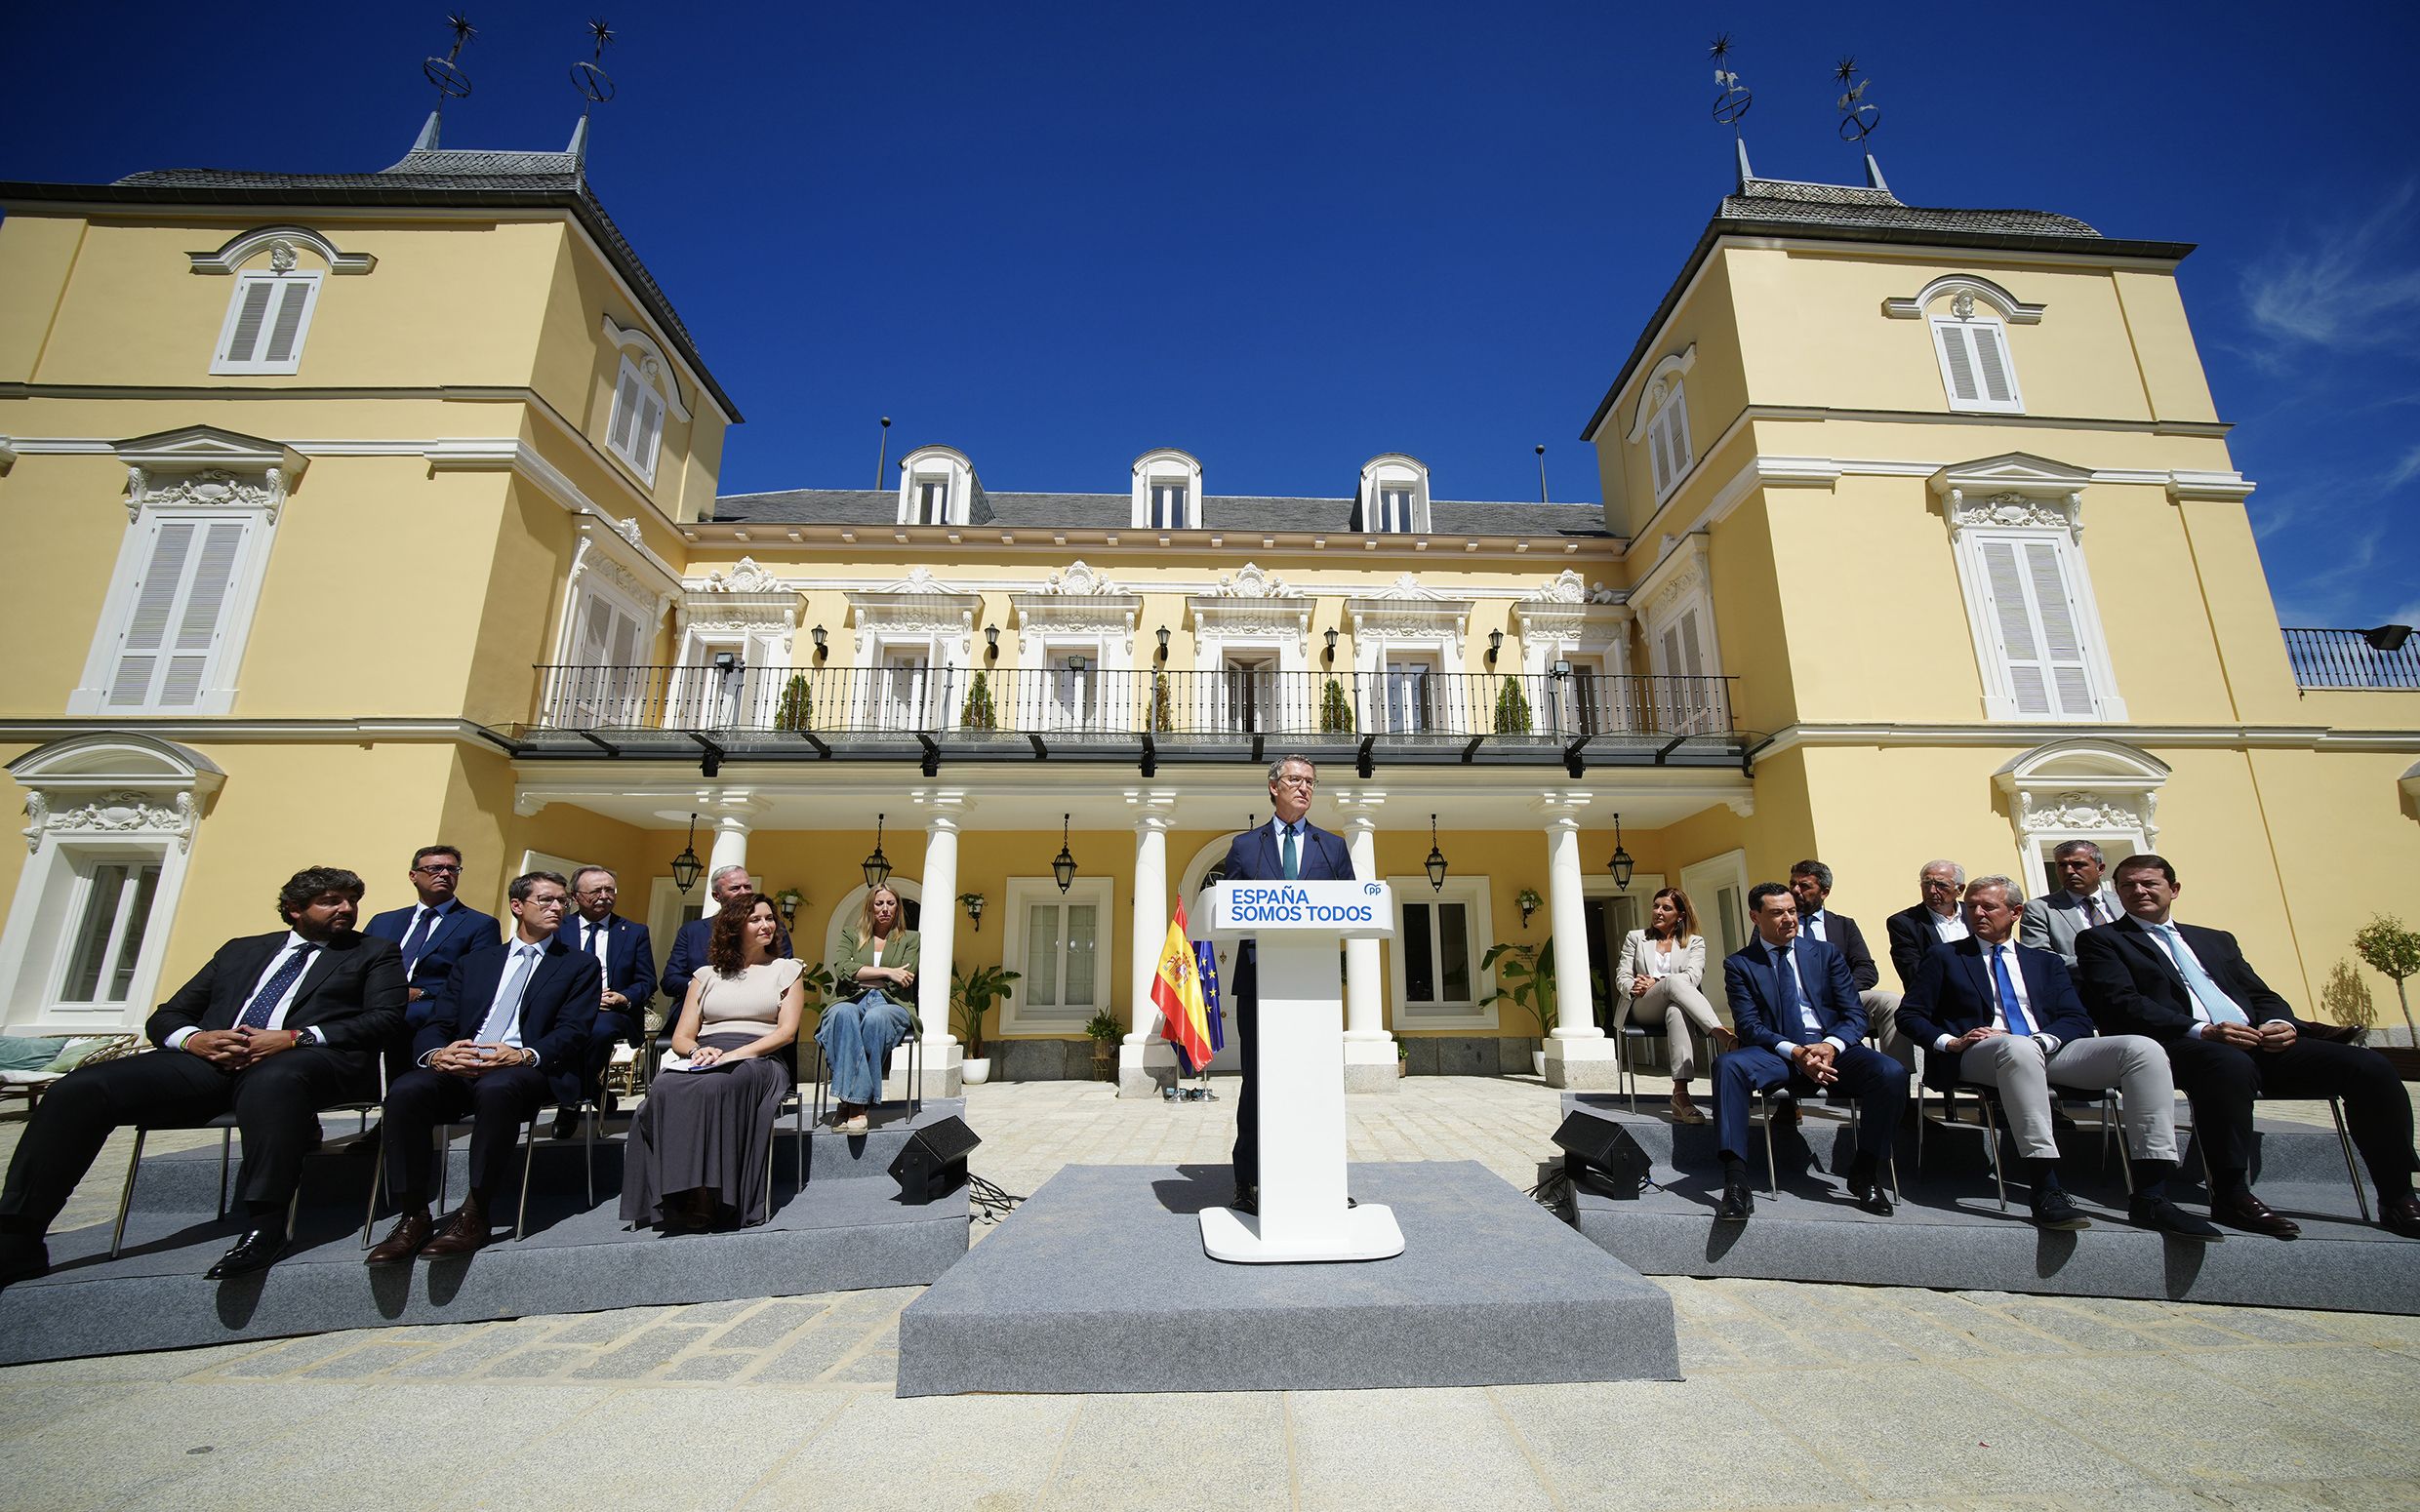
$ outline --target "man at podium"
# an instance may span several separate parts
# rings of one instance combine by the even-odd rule
[[[1269,788],[1274,819],[1235,836],[1223,867],[1224,881],[1351,880],[1353,875],[1349,850],[1343,837],[1311,824],[1306,817],[1316,784],[1316,764],[1298,754],[1280,758],[1269,768]],[[1257,953],[1255,942],[1246,939],[1238,949],[1232,987],[1242,1078],[1237,1109],[1237,1134],[1232,1156],[1236,1195],[1232,1207],[1247,1214],[1258,1214],[1259,1180],[1258,1116]]]

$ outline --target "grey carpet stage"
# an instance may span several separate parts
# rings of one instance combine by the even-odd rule
[[[734,1232],[670,1236],[625,1229],[619,1217],[621,1135],[596,1144],[597,1204],[587,1205],[581,1139],[539,1145],[525,1240],[510,1239],[513,1192],[493,1202],[498,1239],[467,1258],[372,1270],[364,1265],[360,1234],[373,1159],[354,1145],[352,1119],[329,1121],[330,1144],[306,1163],[295,1248],[268,1271],[220,1284],[202,1274],[233,1239],[237,1221],[218,1219],[219,1147],[145,1155],[120,1258],[108,1258],[109,1223],[53,1234],[51,1275],[0,1291],[0,1365],[362,1328],[443,1323],[932,1283],[967,1251],[969,1207],[964,1189],[923,1207],[905,1202],[886,1169],[912,1128],[963,1113],[963,1100],[932,1098],[911,1123],[903,1107],[865,1135],[810,1133],[806,1191],[798,1193],[795,1144],[786,1120],[776,1142],[773,1214],[766,1224]],[[464,1190],[467,1131],[451,1146],[451,1193]],[[376,1235],[383,1237],[393,1215],[383,1207]],[[116,1176],[104,1160],[95,1176]]]
[[[1822,1171],[1844,1171],[1855,1144],[1838,1114],[1808,1113],[1801,1135],[1776,1132],[1781,1196],[1766,1196],[1761,1137],[1748,1158],[1757,1208],[1744,1227],[1712,1222],[1721,1185],[1714,1127],[1675,1125],[1659,1113],[1629,1113],[1619,1096],[1566,1093],[1562,1105],[1612,1122],[1638,1142],[1662,1187],[1624,1201],[1586,1186],[1576,1194],[1575,1227],[1608,1253],[1649,1275],[1722,1276],[2420,1313],[2420,1244],[2360,1221],[2333,1129],[2262,1122],[2253,1179],[2263,1200],[2303,1226],[2303,1238],[2289,1242],[2232,1230],[2216,1245],[2182,1244],[2126,1223],[2126,1194],[2114,1151],[2103,1170],[2100,1133],[2090,1122],[2062,1133],[2062,1182],[2094,1223],[2088,1231],[2053,1232],[2035,1229],[2003,1131],[2009,1210],[1997,1206],[1981,1133],[1929,1128],[1919,1173],[1912,1132],[1899,1144],[1902,1202],[1891,1219],[1871,1216],[1849,1204],[1839,1179],[1809,1169],[1819,1151]],[[2171,1182],[2170,1193],[2192,1213],[2207,1211],[2198,1159],[2187,1144],[2184,1177]]]
[[[1349,1178],[1357,1199],[1392,1205],[1407,1247],[1389,1260],[1335,1264],[1234,1265],[1204,1253],[1195,1214],[1232,1198],[1228,1167],[1066,1167],[902,1314],[898,1393],[902,1397],[973,1392],[1148,1392],[1409,1387],[1679,1377],[1671,1298],[1476,1162],[1354,1165]]]

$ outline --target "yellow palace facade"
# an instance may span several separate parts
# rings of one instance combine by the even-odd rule
[[[2228,928],[2301,1011],[2371,911],[2395,908],[2420,871],[2420,650],[2354,630],[2280,630],[2175,277],[2188,246],[2114,238],[2055,214],[1912,208],[1888,190],[1739,179],[1587,418],[1603,505],[1459,501],[1408,450],[1338,465],[1286,499],[1216,493],[1218,459],[1172,448],[1101,458],[1097,492],[1025,493],[947,444],[909,450],[886,489],[718,495],[717,467],[738,409],[585,181],[580,154],[445,151],[430,139],[386,171],[336,177],[167,170],[99,185],[0,184],[1,755],[25,840],[0,859],[0,1006],[10,1034],[128,1029],[227,935],[266,929],[275,886],[302,863],[350,865],[393,907],[414,847],[441,839],[465,852],[464,898],[492,911],[524,868],[603,863],[662,947],[705,895],[671,880],[684,850],[791,894],[798,954],[827,959],[877,852],[921,917],[928,1059],[954,1089],[964,1055],[946,1008],[948,965],[1005,964],[1023,978],[985,1035],[994,1077],[1086,1075],[1088,1021],[1115,1019],[1121,1092],[1146,1093],[1174,1074],[1145,996],[1173,900],[1200,886],[1238,826],[1266,818],[1265,764],[1297,751],[1321,764],[1314,812],[1401,900],[1395,939],[1348,953],[1348,1077],[1374,1092],[1408,1072],[1528,1072],[1575,1087],[1609,1083],[1615,1050],[1571,985],[1552,1035],[1481,964],[1491,944],[1554,945],[1599,974],[1658,885],[1687,889],[1716,951],[1744,939],[1746,888],[1818,855],[1874,939],[1934,855],[2044,884],[2048,847],[2076,835],[2175,859],[2196,920]]]

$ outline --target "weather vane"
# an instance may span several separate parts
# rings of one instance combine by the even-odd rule
[[[424,60],[423,73],[439,91],[437,110],[441,113],[445,99],[466,98],[472,91],[471,83],[457,64],[465,44],[476,34],[475,29],[459,12],[447,18],[454,34],[454,44],[444,59],[430,57]]]
[[[1712,109],[1713,118],[1719,124],[1732,126],[1736,134],[1740,121],[1748,112],[1753,102],[1753,93],[1740,85],[1738,73],[1727,66],[1732,44],[1732,37],[1726,32],[1716,36],[1710,48],[1710,56],[1715,64],[1714,80],[1722,90]]]
[[[605,20],[598,18],[588,21],[588,28],[594,39],[594,49],[591,60],[572,64],[570,72],[572,82],[591,106],[595,103],[610,101],[615,96],[614,80],[599,66],[606,48],[616,36]],[[584,119],[587,113],[587,107],[584,107]]]
[[[1879,107],[1862,101],[1872,80],[1856,78],[1857,60],[1851,56],[1842,58],[1835,66],[1835,79],[1845,90],[1835,102],[1841,115],[1838,131],[1842,140],[1861,145],[1879,125]]]

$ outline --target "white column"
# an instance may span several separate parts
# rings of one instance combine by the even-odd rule
[[[743,800],[737,803],[729,799],[717,800],[715,807],[724,811],[714,815],[707,877],[727,866],[746,867],[748,839],[751,828],[754,806]]]
[[[1578,815],[1587,795],[1574,794],[1552,798],[1546,803],[1549,872],[1549,910],[1555,960],[1557,1025],[1545,1047],[1547,1083],[1552,1087],[1581,1089],[1611,1088],[1618,1084],[1617,1047],[1594,1021],[1591,993]]]
[[[969,806],[960,794],[919,796],[919,802],[927,807],[926,851],[922,876],[921,949],[916,987],[918,1015],[924,1029],[923,1056],[927,1096],[956,1096],[962,1094],[962,1051],[950,1032],[949,998],[956,917],[958,839],[961,818]],[[895,1073],[905,1078],[905,1056],[894,1057]]]
[[[1346,1092],[1392,1094],[1399,1089],[1400,1075],[1394,1039],[1384,1027],[1380,942],[1374,938],[1351,938],[1346,941],[1346,1020],[1344,1053]],[[1355,880],[1377,880],[1374,840],[1377,806],[1384,802],[1384,794],[1363,792],[1339,801],[1345,812],[1344,825]]]
[[[1154,1096],[1177,1080],[1175,1050],[1158,1031],[1159,1011],[1150,996],[1168,931],[1167,833],[1171,823],[1164,802],[1146,801],[1150,807],[1135,820],[1136,854],[1131,904],[1131,1028],[1119,1049],[1118,1096]]]

